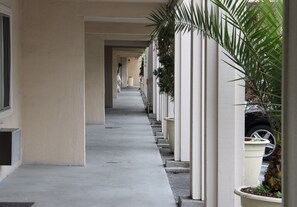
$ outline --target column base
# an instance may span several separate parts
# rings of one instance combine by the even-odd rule
[[[168,141],[168,139],[166,139],[162,137],[162,138],[155,139],[157,140],[157,144],[169,144]]]
[[[159,131],[157,132],[155,132],[155,136],[164,136],[163,132]]]
[[[178,161],[170,160],[166,160],[166,165],[164,166],[169,167],[178,167],[189,168],[190,166],[190,162],[186,161]]]
[[[154,136],[156,144],[157,143],[158,143],[159,138],[160,139],[164,139],[164,136]]]
[[[188,197],[179,197],[178,202],[178,206],[181,207],[204,207],[205,205],[204,206],[204,201],[198,200],[194,200]]]

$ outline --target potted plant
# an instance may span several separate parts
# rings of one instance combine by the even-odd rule
[[[226,54],[230,61],[226,63],[242,74],[241,80],[245,80],[246,85],[246,89],[251,91],[256,97],[254,104],[260,105],[264,109],[268,115],[275,135],[281,144],[281,86],[282,64],[282,26],[283,4],[281,0],[260,0],[251,3],[249,0],[212,0],[214,7],[205,9],[196,4],[187,5],[182,2],[176,4],[175,8],[169,11],[165,11],[161,9],[157,10],[150,18],[155,24],[155,33],[161,31],[163,26],[174,22],[176,31],[182,32],[195,30],[212,39],[225,49]],[[265,180],[259,188],[248,188],[252,191],[270,191],[274,196],[281,197],[281,182],[280,145],[278,145],[269,163],[268,169],[265,175]],[[244,198],[251,198],[250,191],[241,194],[237,188],[236,193],[242,196],[242,205],[246,207],[249,206]],[[268,205],[262,203],[258,205],[252,202],[253,207],[259,206],[263,207]],[[259,195],[254,198],[261,201],[266,200]],[[281,202],[279,197],[276,202],[279,206]],[[221,11],[219,15],[218,7]]]
[[[157,44],[158,54],[160,65],[160,67],[154,70],[154,74],[157,78],[157,83],[159,87],[161,93],[165,93],[171,97],[172,102],[174,98],[174,43],[175,35],[174,24],[173,22],[163,27],[161,31],[157,33],[152,33],[152,39],[155,39]],[[166,117],[164,120],[166,128],[164,136],[168,138],[171,151],[174,152],[174,117]],[[176,4],[172,1],[162,7],[165,11],[169,11],[173,9]]]
[[[251,186],[257,186],[259,183],[259,177],[261,170],[262,162],[266,144],[270,143],[269,142],[268,140],[260,138],[252,137],[246,137],[244,142],[245,146],[244,161],[244,185]]]
[[[282,197],[281,188],[281,180],[282,176],[281,167],[281,149],[280,145],[277,145],[275,152],[269,162],[268,168],[265,174],[263,183],[255,187],[240,187],[235,189],[235,193],[241,197],[241,203],[242,207],[280,207],[282,202],[281,197]]]

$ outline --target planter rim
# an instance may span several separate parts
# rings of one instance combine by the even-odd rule
[[[237,195],[241,197],[244,197],[250,199],[262,201],[266,201],[274,203],[282,203],[282,199],[280,198],[275,198],[263,196],[257,195],[246,193],[241,191],[241,189],[246,187],[248,186],[242,186],[240,187],[235,189],[234,192]]]
[[[165,117],[164,120],[169,121],[174,121],[174,117]]]
[[[269,140],[265,139],[261,139],[261,141],[244,141],[244,144],[253,145],[261,145],[270,143]]]

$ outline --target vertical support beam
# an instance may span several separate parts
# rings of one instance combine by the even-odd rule
[[[203,158],[204,160],[203,129],[203,123],[202,125],[203,117],[203,86],[204,82],[203,77],[203,68],[204,64],[203,55],[203,39],[201,34],[198,35],[196,30],[190,35],[192,36],[191,49],[191,94],[190,121],[191,125],[190,134],[190,164],[191,168],[190,174],[191,182],[190,191],[192,199],[203,200],[204,188],[204,173],[203,171],[204,167]],[[197,2],[201,7],[202,3],[201,0],[193,0],[192,4]]]
[[[226,56],[226,51],[221,47],[219,47],[218,59],[219,63],[218,78],[218,207],[224,207],[227,205],[231,207],[235,207],[240,205],[240,200],[238,196],[235,196],[233,192],[235,188],[242,185],[243,177],[244,147],[245,126],[244,122],[245,118],[245,109],[244,105],[245,101],[245,82],[242,80],[238,80],[242,74],[232,68],[223,61],[233,62]],[[233,30],[232,26],[229,26],[229,31]],[[224,15],[221,10],[218,15]]]
[[[160,89],[157,83],[156,88],[156,93],[157,91],[156,96],[156,120],[159,121],[160,121],[161,117],[161,113],[160,104],[161,100],[160,93]],[[157,69],[160,66],[159,57],[157,57]],[[156,82],[158,82],[158,79],[156,79]]]
[[[218,176],[218,207],[224,207],[227,205],[230,207],[234,207],[234,200],[235,196],[233,192],[238,185],[235,184],[235,180],[240,181],[241,175],[235,174],[235,172],[242,172],[243,167],[244,133],[244,88],[240,84],[245,84],[239,81],[235,81],[237,72],[222,60],[230,61],[221,47],[219,47],[218,54],[218,107],[218,139],[217,137],[218,145]],[[241,161],[237,163],[236,160]]]
[[[206,38],[206,46],[205,75],[206,75],[205,79],[206,83],[205,90],[205,138],[205,187],[205,202],[207,207],[218,207],[218,191],[217,193],[218,185],[218,146],[218,45],[212,40]]]
[[[164,99],[163,94],[160,93],[159,96],[159,105],[158,110],[159,108],[159,114],[158,112],[159,116],[158,118],[157,116],[157,121],[162,121],[163,113],[163,97]]]
[[[245,87],[242,87],[246,84],[245,83],[242,79],[242,81],[237,81],[235,87],[235,115],[234,136],[234,151],[235,155],[234,162],[234,188],[237,188],[238,186],[242,186],[243,182],[244,174],[243,170],[244,160],[244,139],[239,139],[239,137],[245,137],[245,109],[244,105],[242,105],[245,101]],[[234,205],[234,207],[240,206],[240,198],[239,196],[235,196]],[[235,79],[240,79],[239,75],[235,74]]]
[[[161,116],[160,105],[161,100],[160,95],[159,89],[160,91],[160,89],[158,85],[156,87],[157,90],[156,99],[157,104],[156,109],[156,120],[159,121]],[[157,80],[158,82],[158,79]]]
[[[162,120],[161,118],[162,126],[162,131],[165,136],[167,132],[167,126],[166,121],[163,120],[165,119],[163,118],[168,117],[168,96],[166,94],[162,94],[163,98],[163,102],[162,106],[163,104],[162,111]]]
[[[297,180],[296,174],[297,168],[296,162],[297,154],[296,147],[297,149],[297,130],[296,126],[297,120],[297,110],[296,106],[297,102],[297,98],[296,94],[297,84],[296,80],[297,78],[297,72],[296,68],[297,62],[296,56],[297,52],[297,31],[296,18],[297,2],[293,1],[285,0],[285,7],[284,12],[285,16],[284,25],[284,52],[283,59],[284,57],[283,76],[282,80],[283,86],[283,127],[282,145],[283,161],[283,207],[292,207],[296,206],[297,200],[296,192]]]
[[[148,61],[148,49],[146,49],[144,55],[144,75],[143,79],[144,85],[144,91],[146,98],[148,95],[148,87],[147,83],[148,75],[148,63],[147,65]]]
[[[156,114],[157,110],[157,93],[158,95],[157,88],[157,80],[155,75],[153,75],[153,114]],[[153,50],[152,54],[153,62],[153,72],[156,68],[157,70],[157,64],[158,66],[157,59],[158,61],[157,56],[157,52],[156,43],[157,42],[153,41]]]
[[[105,107],[108,108],[112,108],[113,106],[112,89],[112,47],[106,46],[105,47],[105,53],[104,51],[105,57],[105,93]]]
[[[153,44],[151,43],[148,48],[148,59],[147,64],[148,64],[147,68],[148,66],[148,93],[147,98],[150,105],[150,110],[152,109],[153,101],[153,76],[154,78],[153,72],[154,68],[153,67]]]
[[[104,42],[98,35],[86,34],[85,37],[85,75],[86,79],[85,82],[86,84],[85,88],[86,92],[85,91],[86,101],[86,123],[91,124],[104,124],[105,120],[105,100],[104,93],[105,95],[104,74]]]
[[[225,54],[223,49],[216,43],[212,40],[206,39],[205,80],[206,81],[205,88],[205,150],[205,201],[207,207],[223,207],[227,206],[232,207],[240,205],[239,200],[235,197],[233,192],[235,188],[242,184],[243,160],[244,126],[244,90],[243,83],[231,81],[238,78],[238,73],[223,61],[230,61]],[[204,2],[210,7],[211,3],[207,1]]]
[[[117,74],[118,58],[119,58],[115,51],[113,49],[112,56],[112,96],[113,98],[117,98],[118,97],[117,88]]]
[[[121,59],[122,67],[121,71],[122,87],[127,87],[128,73],[128,58],[126,57],[122,57]]]
[[[156,114],[157,110],[157,81],[156,76],[153,76],[153,114]]]
[[[175,133],[174,138],[175,136],[174,145],[174,159],[175,161],[179,161],[181,160],[180,155],[180,144],[181,130],[180,126],[181,120],[181,33],[175,33],[175,70],[174,74],[175,82],[175,93],[174,91],[175,97],[174,101],[175,109]]]
[[[191,62],[191,32],[182,34],[181,41],[181,87],[181,109],[180,107],[181,113],[181,137],[180,135],[181,143],[180,148],[181,154],[181,161],[189,161],[190,159],[190,104],[190,82],[191,76],[190,78]]]

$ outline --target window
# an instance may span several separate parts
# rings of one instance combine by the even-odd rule
[[[10,16],[6,15],[7,14],[0,13],[0,112],[5,111],[9,109],[11,109],[11,43],[10,24]]]

